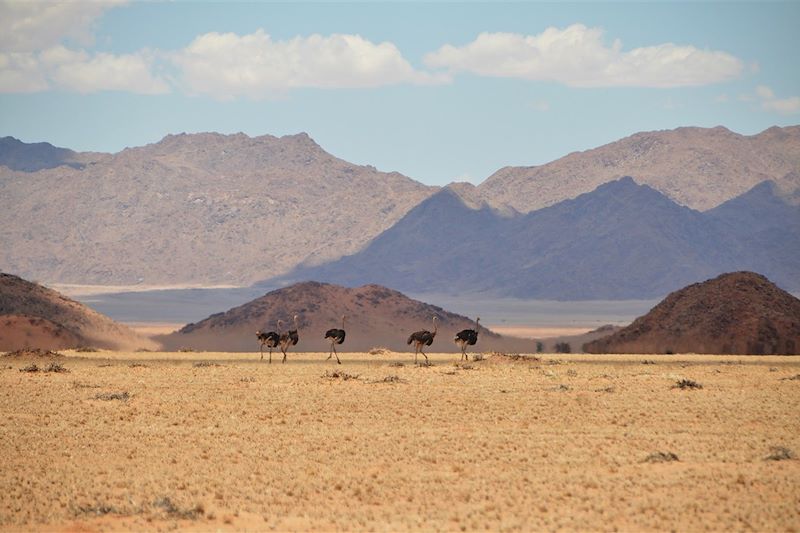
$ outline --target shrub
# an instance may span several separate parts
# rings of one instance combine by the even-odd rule
[[[132,396],[126,391],[121,392],[111,393],[101,393],[96,395],[93,399],[107,401],[117,400],[125,402]]]
[[[785,447],[779,446],[774,446],[770,448],[770,454],[765,457],[764,460],[778,461],[785,460],[790,460],[795,458],[795,455],[793,451]]]
[[[657,463],[679,461],[677,455],[671,452],[654,452],[647,456],[642,462],[651,463]]]
[[[555,352],[558,353],[571,353],[571,347],[569,343],[565,342],[560,342],[555,344]]]
[[[677,381],[673,388],[688,389],[701,389],[704,387],[699,383],[689,379],[684,378]]]

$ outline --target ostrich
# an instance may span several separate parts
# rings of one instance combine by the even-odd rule
[[[467,362],[469,360],[466,351],[466,345],[472,346],[476,344],[478,337],[480,317],[477,317],[475,327],[475,329],[464,329],[455,335],[454,342],[462,348],[462,359],[466,358]]]
[[[335,353],[336,359],[338,364],[341,364],[335,349],[335,344],[342,344],[345,339],[346,333],[344,329],[345,321],[345,317],[343,314],[342,319],[342,328],[340,329],[333,328],[328,330],[325,334],[325,339],[330,339],[331,345],[331,353],[327,359],[330,359]]]
[[[407,344],[415,343],[415,364],[417,361],[418,353],[422,353],[427,363],[428,358],[423,350],[423,346],[430,346],[432,343],[438,330],[437,322],[438,318],[433,316],[434,331],[432,332],[425,330],[418,331],[411,334],[407,340]]]
[[[298,327],[298,315],[294,315],[293,320],[295,329],[287,331],[287,332],[280,334],[279,342],[281,350],[283,354],[283,358],[282,362],[285,363],[287,356],[286,351],[289,346],[295,345],[299,342]]]
[[[274,331],[263,333],[260,330],[256,332],[257,338],[260,343],[261,347],[261,360],[263,360],[263,349],[265,345],[269,348],[269,361],[271,365],[271,357],[273,348],[279,346],[280,337],[278,333]],[[280,330],[280,320],[277,328]]]

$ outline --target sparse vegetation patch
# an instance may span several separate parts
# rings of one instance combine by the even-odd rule
[[[67,373],[70,371],[58,362],[52,362],[45,368],[44,372],[63,373]]]
[[[392,351],[387,348],[383,347],[374,347],[369,350],[368,354],[375,356],[383,356],[392,353]]]
[[[93,397],[97,400],[108,401],[117,400],[121,401],[126,402],[130,399],[131,395],[126,391],[121,392],[107,393],[100,393]]]
[[[650,453],[642,462],[649,463],[659,463],[679,461],[679,459],[677,455],[671,452],[659,452]]]
[[[703,388],[702,384],[690,379],[683,378],[677,381],[673,388],[679,388],[684,390],[687,389],[701,389]]]
[[[774,446],[770,448],[770,453],[766,456],[765,456],[764,460],[774,461],[791,460],[795,458],[795,454],[791,449],[781,446]]]
[[[153,506],[163,511],[169,518],[196,520],[205,513],[203,506],[199,504],[189,509],[181,509],[173,502],[167,496],[157,499],[153,502]]]
[[[780,378],[782,380],[800,380],[800,374],[796,374],[796,375],[788,377]]]
[[[87,346],[76,347],[75,351],[79,353],[88,353],[97,352],[99,351],[95,348]]]
[[[396,375],[390,375],[381,379],[372,381],[371,383],[404,383],[407,381],[403,379]]]
[[[356,380],[361,376],[347,373],[339,370],[333,371],[326,371],[323,377],[331,380],[336,379],[340,379],[344,381],[351,380]]]
[[[49,350],[33,349],[23,349],[5,353],[3,357],[63,357],[63,354],[55,352]]]
[[[199,362],[195,362],[192,366],[196,368],[213,367],[218,367],[223,366],[217,363],[209,361],[203,361]]]

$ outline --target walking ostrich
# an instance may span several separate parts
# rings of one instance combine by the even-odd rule
[[[422,353],[427,363],[428,358],[423,350],[423,346],[431,346],[438,330],[437,322],[438,318],[433,316],[434,331],[432,332],[425,330],[418,331],[411,334],[407,340],[407,344],[411,345],[413,341],[415,345],[415,364],[417,361],[418,353]]]
[[[330,339],[331,345],[331,353],[329,354],[328,361],[335,353],[336,359],[338,364],[341,364],[337,353],[335,348],[335,344],[342,344],[345,339],[346,333],[344,329],[345,321],[345,317],[343,314],[342,319],[342,328],[340,329],[333,328],[328,330],[325,334],[325,339]]]
[[[466,345],[472,346],[476,344],[478,338],[479,324],[480,317],[477,317],[475,327],[475,329],[465,329],[457,333],[453,341],[462,348],[462,359],[466,358],[467,362],[469,360],[466,351]]]
[[[257,338],[260,343],[261,347],[261,360],[263,360],[263,349],[265,345],[269,348],[269,361],[271,365],[271,357],[273,348],[279,346],[280,336],[276,331],[270,331],[263,334],[260,330],[256,332]],[[278,330],[280,330],[280,326],[278,324]]]
[[[281,350],[283,354],[283,358],[282,362],[285,363],[287,356],[286,351],[289,346],[295,345],[299,342],[298,327],[298,315],[294,315],[293,320],[295,329],[287,331],[287,332],[280,334],[280,338],[279,341]]]

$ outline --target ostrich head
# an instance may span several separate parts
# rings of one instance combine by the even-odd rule
[[[279,333],[282,329],[282,327],[283,321],[279,319],[277,322],[277,330]]]
[[[293,317],[294,327],[295,325],[295,330],[299,329],[298,324],[298,316],[296,313]]]

